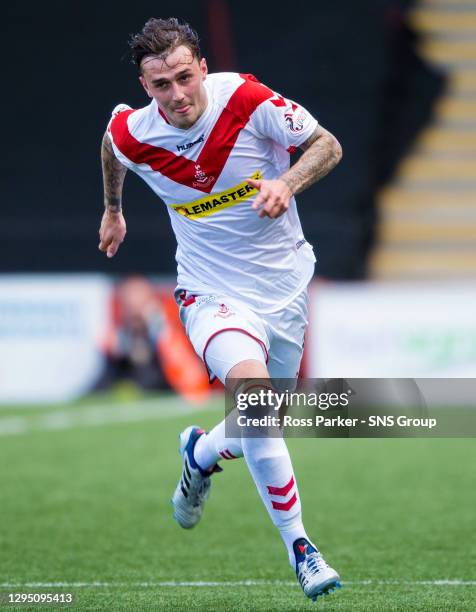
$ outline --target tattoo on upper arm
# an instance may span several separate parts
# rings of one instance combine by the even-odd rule
[[[105,207],[112,212],[120,212],[122,204],[122,190],[125,176],[127,169],[115,156],[109,137],[105,134],[102,141],[101,152],[101,157],[103,174],[104,192],[104,203]]]
[[[305,142],[300,145],[300,148],[305,151],[320,137],[320,130],[317,126],[313,133]]]
[[[311,136],[301,146],[304,150],[304,152],[296,163],[287,171],[280,178],[285,181],[293,194],[299,193],[329,173],[337,164],[340,160],[342,155],[342,151],[339,143],[333,135],[323,128],[318,126]]]

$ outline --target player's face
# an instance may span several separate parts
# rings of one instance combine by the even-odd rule
[[[183,129],[191,127],[203,113],[207,105],[207,96],[203,82],[207,74],[207,67],[205,59],[198,60],[186,46],[178,47],[164,59],[152,56],[147,56],[142,60],[140,81],[149,96],[155,99],[159,107],[173,126]]]

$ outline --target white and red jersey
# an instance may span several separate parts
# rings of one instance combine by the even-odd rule
[[[120,104],[114,111],[108,129],[115,154],[124,165],[141,176],[166,205],[177,240],[178,287],[195,294],[223,294],[242,299],[261,312],[269,312],[285,305],[303,290],[312,276],[315,262],[312,247],[304,239],[294,197],[290,203],[289,210],[278,219],[260,218],[251,205],[258,192],[247,184],[247,178],[276,179],[289,167],[290,152],[309,138],[317,126],[317,121],[301,106],[277,94],[256,80],[254,76],[235,73],[209,74],[204,81],[208,102],[204,112],[193,126],[185,130],[172,126],[153,100],[147,107],[135,110]]]

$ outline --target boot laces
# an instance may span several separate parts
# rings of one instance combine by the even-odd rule
[[[314,576],[324,569],[328,567],[328,566],[321,554],[318,552],[308,553],[305,560],[300,563],[299,570],[299,580],[303,586]]]

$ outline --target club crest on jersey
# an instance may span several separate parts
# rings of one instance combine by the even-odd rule
[[[211,176],[211,177],[206,174],[201,168],[200,164],[195,164],[195,172],[193,184],[193,187],[201,188],[205,188],[215,181],[215,177]]]
[[[228,306],[223,303],[219,305],[218,312],[213,316],[216,317],[227,318],[235,314],[234,312],[230,310]]]

